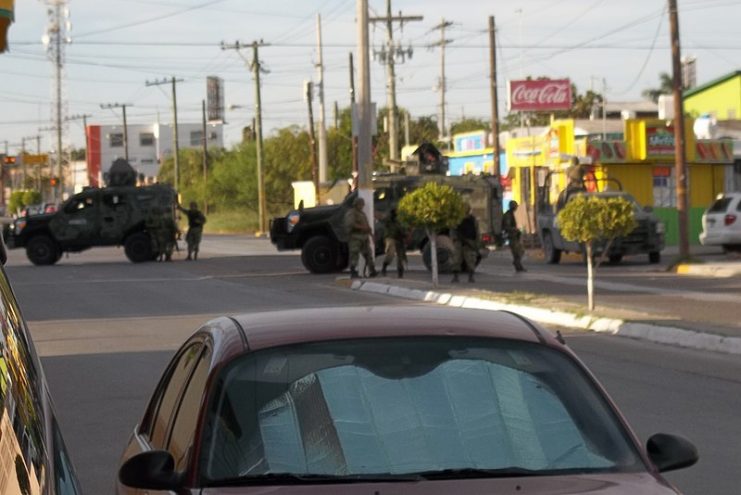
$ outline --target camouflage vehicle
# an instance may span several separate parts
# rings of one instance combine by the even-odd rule
[[[435,148],[437,153],[434,164],[427,163],[421,158],[419,165],[406,167],[410,175],[398,173],[377,175],[373,178],[374,200],[374,230],[376,254],[383,254],[383,221],[405,194],[431,181],[449,185],[462,194],[465,200],[471,204],[473,213],[478,220],[482,246],[496,244],[501,240],[502,190],[498,177],[489,175],[444,176],[444,161]],[[313,273],[327,273],[344,270],[348,264],[347,236],[344,225],[344,217],[358,193],[352,192],[339,204],[297,209],[284,216],[271,219],[271,241],[279,251],[300,249],[302,261],[306,269]],[[438,234],[438,264],[441,272],[450,271],[453,257],[453,243],[446,232]],[[421,229],[414,229],[406,245],[409,250],[420,250],[423,255],[423,261],[429,270],[431,263],[431,250],[424,233]]]
[[[146,217],[154,212],[159,215],[175,215],[174,208],[177,193],[167,185],[134,186],[129,179],[123,180],[112,177],[111,186],[103,188],[88,188],[66,200],[55,213],[34,215],[16,219],[7,233],[6,242],[9,248],[25,248],[28,259],[36,265],[50,265],[56,263],[65,252],[80,252],[96,246],[123,246],[126,256],[133,262],[151,261],[154,257],[150,235],[146,228]]]

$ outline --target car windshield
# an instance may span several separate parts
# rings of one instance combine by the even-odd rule
[[[541,345],[496,339],[431,338],[358,340],[305,344],[250,353],[234,361],[217,378],[202,436],[200,471],[207,484],[216,485],[270,479],[280,482],[288,476],[324,476],[332,479],[444,474],[456,477],[494,473],[513,476],[579,472],[621,472],[645,469],[623,428],[592,382],[568,355]]]

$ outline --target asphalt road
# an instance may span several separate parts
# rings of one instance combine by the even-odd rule
[[[119,456],[160,375],[176,347],[200,325],[215,315],[292,308],[345,305],[407,304],[387,297],[351,291],[336,286],[333,276],[307,275],[296,256],[276,255],[266,242],[215,238],[205,242],[211,248],[198,263],[181,262],[134,265],[127,262],[119,249],[100,249],[69,257],[52,267],[31,267],[20,252],[14,251],[7,269],[43,360],[66,440],[86,493],[111,493]],[[737,357],[668,347],[601,335],[576,333],[567,335],[569,343],[600,379],[643,440],[657,431],[682,433],[694,441],[702,453],[699,465],[667,476],[688,495],[737,493],[741,480],[736,460],[741,457],[741,422],[737,421],[741,405],[741,363]],[[481,269],[497,272],[503,260],[494,260]],[[542,266],[543,274],[554,268]]]

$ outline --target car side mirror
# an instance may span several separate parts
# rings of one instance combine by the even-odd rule
[[[129,487],[145,490],[177,491],[182,485],[182,476],[174,471],[174,459],[169,452],[162,450],[154,450],[137,454],[126,461],[119,470],[118,477],[122,484]]]
[[[697,449],[690,441],[683,437],[676,435],[659,433],[650,437],[647,443],[647,449],[649,457],[660,472],[664,472],[688,467],[694,464],[698,461],[699,457]]]

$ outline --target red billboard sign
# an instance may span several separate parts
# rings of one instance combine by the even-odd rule
[[[518,80],[509,82],[509,103],[510,111],[531,111],[535,112],[544,111],[569,110],[572,105],[571,85],[569,79],[561,79],[557,80]]]

